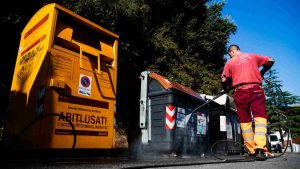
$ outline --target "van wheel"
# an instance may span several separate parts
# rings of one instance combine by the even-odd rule
[[[282,153],[282,148],[279,144],[278,147],[279,153]]]

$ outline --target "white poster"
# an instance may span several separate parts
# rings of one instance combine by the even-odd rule
[[[226,126],[227,132],[227,139],[233,139],[232,130],[232,126],[230,122],[229,123],[228,122]]]
[[[220,116],[220,131],[226,131],[226,116]]]
[[[176,126],[180,128],[185,128],[185,109],[178,107],[177,111]]]
[[[87,75],[80,74],[79,82],[78,93],[79,95],[90,96],[91,96],[91,92],[92,78],[89,76],[85,76]]]
[[[205,114],[201,114],[197,115],[197,134],[200,135],[206,135],[206,127],[207,121],[206,123],[206,118]]]
[[[241,134],[241,130],[240,125],[241,124],[237,123],[237,130],[238,134]]]

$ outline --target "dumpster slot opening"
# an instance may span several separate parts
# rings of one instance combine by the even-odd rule
[[[82,59],[84,59],[88,61],[89,62],[83,62],[81,59],[82,66],[82,68],[89,70],[93,72],[97,72],[100,73],[100,70],[98,66],[99,58],[96,56],[86,52],[82,52],[83,57]]]
[[[101,54],[99,62],[104,61],[102,62],[108,66],[112,66],[114,59],[114,48],[115,40],[112,38],[107,36],[105,33],[97,31],[91,27],[90,27],[75,20],[74,19],[63,14],[58,14],[58,20],[56,26],[55,39],[54,43],[60,46],[73,51],[80,54],[80,47],[85,46],[85,48],[93,49],[94,50],[84,51],[92,54],[96,51]]]
[[[79,46],[71,42],[59,37],[55,37],[54,44],[61,47],[74,52],[79,53],[80,51],[80,50]]]

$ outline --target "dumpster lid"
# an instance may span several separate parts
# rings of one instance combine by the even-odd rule
[[[196,98],[204,101],[204,99],[195,91],[187,87],[175,82],[171,81],[170,81],[166,78],[156,73],[150,73],[149,76],[150,77],[156,80],[166,89],[174,89],[176,90],[184,93],[194,97]]]
[[[234,99],[230,96],[226,94],[223,94],[223,95],[212,101],[220,105],[226,106],[228,104],[230,109],[236,112],[237,110],[236,111],[236,106],[234,102]],[[200,95],[203,99],[207,101],[213,99],[215,96],[203,94],[200,94]]]

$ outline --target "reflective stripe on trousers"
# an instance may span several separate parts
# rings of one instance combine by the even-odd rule
[[[259,148],[262,149],[267,150],[266,147],[266,141],[267,125],[267,120],[266,118],[256,117],[254,118],[255,124],[255,131],[254,140],[256,144],[255,148]]]
[[[242,132],[242,135],[244,140],[244,144],[247,149],[248,149],[249,153],[254,154],[255,152],[254,148],[255,146],[254,137],[254,133],[252,127],[252,122],[247,122],[249,123],[240,123]]]

